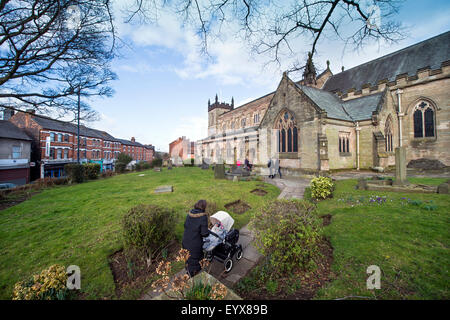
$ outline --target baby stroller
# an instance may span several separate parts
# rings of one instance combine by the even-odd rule
[[[215,259],[224,264],[224,268],[226,273],[230,272],[233,267],[233,258],[234,256],[238,262],[242,258],[243,254],[242,244],[237,244],[239,237],[239,231],[235,229],[231,229],[234,223],[234,220],[227,212],[219,211],[211,216],[210,220],[213,226],[210,230],[210,235],[204,239],[204,244],[203,246],[205,257],[209,262]]]

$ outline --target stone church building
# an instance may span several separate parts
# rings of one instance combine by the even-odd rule
[[[334,75],[329,68],[329,61],[325,71],[317,75],[312,59],[308,58],[301,81],[293,81],[285,72],[276,91],[235,108],[233,99],[230,104],[219,102],[217,95],[213,104],[208,101],[208,137],[196,142],[196,159],[213,163],[224,162],[228,164],[247,158],[259,169],[265,168],[269,158],[280,158],[280,166],[285,173],[292,174],[340,169],[362,169],[393,166],[395,162],[395,148],[401,146],[406,148],[407,162],[422,158],[439,160],[447,167],[450,163],[450,31]]]

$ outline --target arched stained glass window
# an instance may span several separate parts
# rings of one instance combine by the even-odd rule
[[[287,144],[287,152],[292,152],[292,132],[291,128],[288,128],[288,129],[287,133],[288,131]]]
[[[432,109],[430,108],[429,108],[424,112],[425,118],[424,117],[425,131],[425,137],[433,137],[434,135],[434,113]]]
[[[298,152],[298,134],[297,129],[295,126],[293,129],[293,148],[294,152]]]
[[[433,107],[428,103],[423,101],[416,105],[413,114],[414,136],[415,138],[430,137],[435,137],[435,111]]]
[[[420,110],[416,110],[414,113],[414,137],[423,137],[422,113]]]
[[[285,110],[285,111],[281,112],[275,121],[275,127],[278,131],[277,137],[278,141],[278,152],[298,152],[298,130],[296,126],[295,118],[289,111]]]

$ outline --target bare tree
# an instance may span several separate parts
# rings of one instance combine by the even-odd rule
[[[392,43],[404,38],[404,31],[399,23],[394,19],[402,0],[374,0],[370,1],[344,0],[301,0],[297,1],[277,0],[258,1],[254,0],[185,0],[174,1],[143,0],[135,0],[128,10],[128,21],[136,20],[148,22],[153,22],[158,19],[158,10],[165,8],[172,9],[183,18],[185,23],[193,25],[202,41],[202,49],[207,52],[209,38],[219,36],[221,31],[229,24],[238,24],[240,28],[240,33],[251,46],[254,52],[261,54],[269,54],[272,61],[280,64],[280,59],[284,53],[291,54],[299,54],[292,49],[292,42],[299,37],[306,37],[310,42],[310,51],[314,56],[322,39],[331,37],[342,41],[346,47],[360,48],[369,42],[382,40]],[[304,68],[304,62],[293,66],[292,70],[298,70]]]
[[[73,111],[76,105],[76,96],[79,89],[83,96],[109,96],[113,93],[107,83],[117,77],[110,69],[110,63],[114,56],[116,38],[109,0],[0,0],[0,103],[3,107],[23,110],[30,108],[46,113],[57,113],[64,116]],[[84,103],[85,119],[91,118],[95,113]]]

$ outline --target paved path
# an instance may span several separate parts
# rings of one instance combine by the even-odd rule
[[[288,177],[282,179],[276,178],[272,179],[268,178],[265,178],[264,182],[272,184],[278,187],[281,191],[280,196],[279,194],[278,199],[303,199],[304,192],[305,188],[309,186],[310,179],[304,178],[294,178]]]
[[[232,270],[228,273],[224,273],[224,264],[214,259],[207,271],[226,286],[232,288],[241,278],[245,277],[248,273],[260,260],[263,257],[252,244],[254,237],[252,233],[247,226],[240,229],[240,234],[238,243],[242,245],[243,249],[243,256],[240,261],[233,260],[234,265]],[[160,294],[159,292],[155,292],[151,290],[144,295],[140,300],[150,300]],[[187,272],[183,269],[175,275],[181,275]]]
[[[240,232],[238,244],[241,244],[243,248],[243,256],[240,261],[233,260],[234,264],[233,269],[228,273],[224,273],[224,264],[216,260],[214,260],[210,266],[209,273],[219,280],[225,285],[230,288],[236,284],[241,278],[245,277],[248,273],[260,260],[263,256],[259,253],[253,244],[254,237],[252,233],[246,225],[240,229]]]

